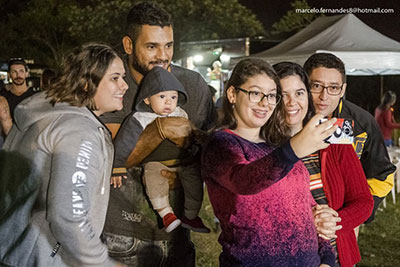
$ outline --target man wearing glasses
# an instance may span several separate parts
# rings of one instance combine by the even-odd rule
[[[389,193],[393,186],[394,181],[393,174],[396,168],[391,162],[387,152],[381,132],[374,118],[370,113],[347,100],[343,99],[346,89],[347,84],[344,64],[339,58],[332,54],[326,53],[317,53],[308,58],[304,65],[304,69],[308,73],[310,80],[310,84],[313,102],[316,113],[321,113],[328,117],[346,118],[354,120],[354,139],[353,146],[361,162],[365,174],[368,180],[369,187],[374,199],[374,209],[371,216],[366,222],[371,222],[374,218],[375,211],[385,196]]]

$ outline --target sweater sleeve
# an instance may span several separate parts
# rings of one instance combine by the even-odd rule
[[[385,127],[392,129],[400,128],[400,124],[395,122],[392,111],[390,109],[386,109],[388,110],[383,111],[381,115],[382,116]]]
[[[345,187],[344,202],[341,208],[337,210],[342,220],[338,224],[344,227],[339,231],[353,231],[353,229],[363,223],[371,214],[374,204],[373,199],[368,187],[367,181],[360,162],[351,145],[339,145],[335,147],[339,153],[335,153],[338,155],[337,162],[339,163],[341,175],[343,178]]]
[[[318,252],[321,260],[321,264],[326,264],[333,267],[335,264],[336,257],[330,242],[330,240],[327,240],[318,236]],[[313,207],[317,204],[310,190],[308,192],[310,202],[312,207]]]
[[[143,129],[139,121],[132,115],[128,116],[124,122],[119,130],[117,135],[114,141],[115,153],[115,157],[113,167],[113,174],[126,174],[126,162],[130,154],[134,149],[143,130]]]
[[[104,164],[104,159],[102,151],[102,141],[100,136],[93,132],[93,127],[82,126],[66,128],[54,133],[54,146],[51,160],[50,181],[48,192],[47,219],[54,237],[61,245],[69,260],[75,261],[77,266],[114,266],[113,261],[109,257],[106,245],[101,242],[100,235],[106,217],[101,218],[92,208],[101,201],[107,202],[108,196],[99,194],[101,185],[105,182],[102,171]]]
[[[256,194],[277,182],[288,174],[295,163],[299,160],[290,146],[289,142],[279,147],[262,157],[253,161],[248,159],[243,147],[253,143],[242,140],[232,134],[224,132],[216,132],[210,139],[203,152],[202,161],[202,169],[204,177],[208,177],[228,190],[234,193],[244,195]]]
[[[321,264],[326,264],[333,267],[335,264],[336,257],[332,247],[330,243],[330,240],[327,240],[320,237],[318,237],[318,241],[319,247],[318,252],[320,256],[321,260]]]

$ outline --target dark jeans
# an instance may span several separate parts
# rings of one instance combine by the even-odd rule
[[[387,148],[388,147],[394,146],[394,144],[393,140],[389,139],[385,139],[384,141]]]
[[[168,241],[164,240],[159,241],[138,239],[138,238],[108,233],[104,233],[103,237],[108,247],[109,255],[116,260],[129,266],[136,267],[195,267],[195,252],[193,243],[190,240],[190,232],[186,230],[183,236],[184,239]]]

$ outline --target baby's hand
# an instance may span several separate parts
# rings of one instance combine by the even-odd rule
[[[127,179],[127,176],[125,175],[121,175],[117,176],[111,176],[111,179],[110,184],[115,186],[113,187],[115,188],[119,187],[118,188],[122,186],[122,176],[125,179]]]

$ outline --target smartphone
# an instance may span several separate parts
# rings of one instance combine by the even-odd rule
[[[352,144],[354,139],[353,131],[354,127],[354,121],[350,119],[341,118],[337,118],[337,120],[334,125],[338,125],[338,127],[334,133],[324,141],[328,142],[326,143],[335,144]]]

